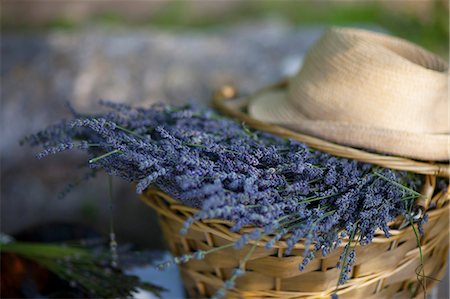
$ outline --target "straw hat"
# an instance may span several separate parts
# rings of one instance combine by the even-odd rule
[[[384,153],[424,160],[448,160],[450,156],[449,131],[448,64],[437,56],[413,44],[401,39],[363,30],[344,28],[330,28],[308,52],[303,67],[297,75],[290,79],[287,87],[279,89],[274,88],[260,92],[253,97],[249,106],[250,115],[260,120],[280,125],[334,142]]]

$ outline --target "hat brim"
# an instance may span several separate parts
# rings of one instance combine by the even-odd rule
[[[426,134],[379,128],[355,124],[324,120],[314,120],[310,119],[304,115],[294,106],[288,102],[286,88],[270,88],[257,93],[250,98],[248,109],[250,116],[262,121],[282,126],[296,131],[340,144],[374,151],[385,154],[400,156],[421,160],[434,161],[446,161],[450,159],[450,134]]]

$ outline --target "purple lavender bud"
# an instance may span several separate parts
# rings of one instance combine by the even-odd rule
[[[261,234],[261,230],[259,229],[255,229],[250,233],[249,238],[252,240],[256,240],[260,238]]]
[[[194,218],[190,217],[183,223],[183,225],[180,231],[180,235],[186,235],[190,226],[195,222]]]
[[[215,294],[210,298],[213,299],[221,299],[225,296],[226,292],[227,291],[223,288],[219,288]]]
[[[214,218],[226,219],[232,223],[231,231],[239,232],[244,227],[255,227],[249,235],[245,234],[234,243],[235,248],[242,248],[251,240],[257,240],[262,236],[273,236],[266,244],[267,249],[273,248],[276,242],[288,233],[286,255],[290,252],[300,239],[305,239],[306,250],[304,262],[298,268],[303,269],[314,256],[314,252],[321,250],[323,256],[337,248],[344,238],[357,229],[361,245],[370,244],[377,229],[382,229],[387,237],[390,233],[388,223],[400,215],[406,215],[421,184],[424,178],[406,173],[377,167],[364,163],[332,156],[310,148],[301,142],[285,139],[266,133],[244,128],[241,124],[222,116],[211,110],[195,106],[175,107],[159,104],[146,108],[103,102],[111,111],[95,116],[82,117],[57,124],[24,139],[25,144],[44,146],[39,158],[75,148],[88,152],[93,162],[87,166],[95,170],[103,169],[107,174],[117,176],[127,181],[136,183],[136,190],[139,194],[153,185],[185,205],[197,208],[201,211],[185,221],[180,232],[185,235],[193,222]],[[356,257],[349,251],[348,263],[342,266],[345,271],[340,280],[345,281]],[[186,262],[191,258],[203,258],[205,253],[201,251],[190,256],[181,256],[170,263]],[[425,217],[417,223],[422,234]],[[438,184],[443,191],[446,187],[446,183]]]
[[[247,243],[249,239],[249,235],[248,234],[244,234],[235,242],[234,247],[236,249],[242,249]]]
[[[235,287],[235,281],[233,280],[227,280],[226,282],[225,280],[224,287],[227,289],[231,289]]]
[[[272,249],[275,244],[275,240],[273,239],[270,240],[266,243],[265,248],[268,250]]]
[[[198,260],[200,260],[204,259],[205,255],[205,252],[201,250],[194,252],[193,257]]]
[[[232,273],[233,276],[239,277],[244,275],[245,273],[245,271],[243,269],[239,268],[235,268]]]
[[[187,263],[191,258],[191,256],[189,255],[184,255],[182,256],[181,256],[179,260],[181,264],[182,263]]]

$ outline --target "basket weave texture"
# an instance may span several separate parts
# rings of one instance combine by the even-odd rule
[[[290,256],[284,256],[283,251],[288,246],[281,240],[270,251],[263,248],[267,239],[262,239],[259,243],[245,266],[247,273],[236,280],[236,288],[228,292],[228,298],[328,298],[334,292],[340,271],[336,266],[346,242],[326,257],[318,256],[300,273],[298,266],[302,260],[304,247],[302,242],[297,243]],[[351,279],[339,287],[338,295],[342,298],[410,298],[421,295],[422,287],[417,279],[416,270],[421,263],[413,229],[409,226],[401,230],[391,229],[392,236],[388,239],[380,231],[370,245],[356,247],[357,259],[351,274]],[[239,234],[230,231],[231,224],[221,220],[211,220],[194,223],[185,236],[179,234],[183,222],[197,211],[180,203],[161,191],[150,189],[141,198],[158,213],[162,231],[171,252],[177,256],[199,250],[209,250],[233,242],[239,238]],[[240,266],[240,261],[252,247],[251,243],[239,251],[229,247],[209,254],[203,260],[192,260],[180,267],[183,279],[189,298],[203,298],[211,296],[231,275],[233,268]],[[423,281],[428,291],[443,277],[447,260],[449,216],[448,194],[441,192],[434,195],[431,201],[437,207],[429,212],[429,221],[424,226],[425,234],[421,240],[426,275],[430,278]]]
[[[217,98],[215,104],[225,113],[240,119],[244,117],[248,125],[290,138],[296,139],[316,148],[335,155],[364,161],[390,168],[412,171],[427,175],[421,192],[423,196],[417,202],[430,217],[424,228],[425,234],[420,238],[426,278],[418,278],[416,272],[420,264],[420,254],[415,235],[410,225],[400,229],[401,218],[391,223],[391,237],[387,239],[382,231],[377,233],[371,244],[364,246],[356,245],[356,261],[349,276],[349,280],[337,289],[338,298],[406,298],[423,297],[424,288],[429,291],[445,274],[449,245],[449,209],[450,193],[435,192],[436,175],[448,176],[448,168],[444,165],[430,164],[401,158],[387,157],[337,145],[277,127],[261,123],[223,105]],[[335,292],[340,270],[335,267],[347,242],[343,242],[337,249],[325,257],[319,254],[301,273],[298,268],[303,258],[304,242],[298,242],[289,256],[283,255],[287,245],[282,238],[269,251],[263,247],[270,238],[264,237],[258,241],[252,241],[241,250],[236,250],[230,247],[212,252],[202,260],[193,260],[179,266],[189,298],[203,298],[212,296],[232,274],[233,269],[239,266],[246,268],[246,274],[236,280],[236,287],[228,291],[227,298],[328,298]],[[232,224],[224,220],[214,219],[194,222],[186,235],[181,236],[179,232],[185,220],[198,211],[182,204],[168,195],[156,189],[148,189],[140,198],[157,212],[164,237],[173,255],[178,256],[191,253],[197,250],[210,250],[236,241],[241,235],[230,230]],[[251,248],[255,250],[245,265],[240,264]],[[252,228],[244,228],[240,233],[249,232]]]

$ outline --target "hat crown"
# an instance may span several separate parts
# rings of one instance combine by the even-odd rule
[[[437,56],[404,40],[376,33],[355,29],[331,28],[308,52],[303,66],[299,73],[291,79],[288,90],[288,101],[309,119],[335,121],[352,124],[366,125],[379,128],[422,133],[449,133],[448,112],[448,64]]]

